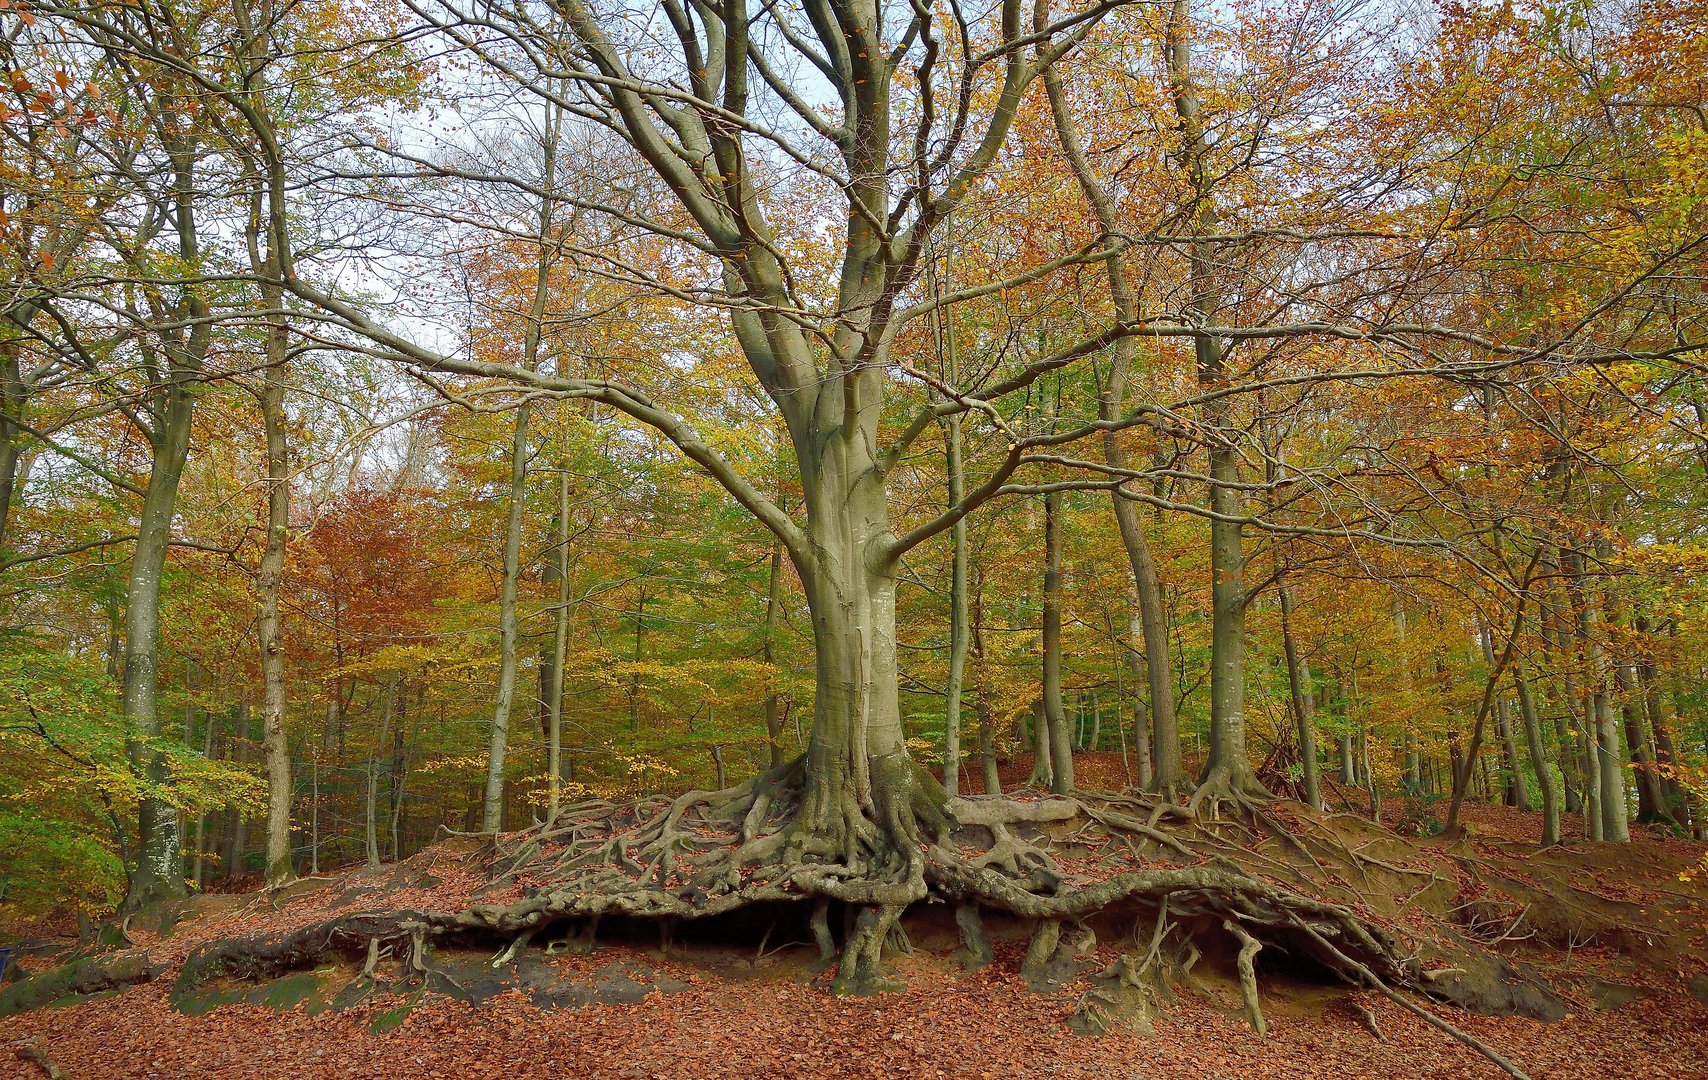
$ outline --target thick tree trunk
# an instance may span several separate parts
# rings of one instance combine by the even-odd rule
[[[516,686],[517,654],[516,598],[520,571],[520,551],[523,510],[525,504],[530,406],[526,400],[516,410],[510,458],[508,515],[503,557],[503,571],[499,609],[500,643],[500,671],[490,735],[481,827],[484,832],[495,833],[502,829],[504,814],[504,772],[509,726]]]
[[[943,788],[913,762],[906,746],[900,711],[895,628],[895,577],[893,564],[881,554],[894,537],[881,476],[862,432],[837,428],[820,439],[811,456],[801,454],[807,522],[804,551],[791,551],[805,586],[815,645],[815,716],[805,759],[804,788],[796,823],[797,835],[842,851],[848,862],[859,862],[856,851],[862,817],[877,824],[886,838],[881,856],[916,864],[920,817],[940,820]]]

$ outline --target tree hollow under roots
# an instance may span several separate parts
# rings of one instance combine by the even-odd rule
[[[328,952],[419,958],[429,942],[450,939],[498,941],[505,957],[535,936],[578,928],[590,940],[601,919],[658,920],[666,927],[778,902],[806,905],[814,940],[835,970],[836,993],[867,994],[889,986],[885,952],[902,940],[901,919],[911,908],[941,903],[953,910],[970,966],[991,962],[984,922],[995,914],[1035,925],[1022,974],[1047,983],[1051,964],[1085,951],[1095,925],[1133,924],[1134,953],[1121,961],[1129,984],[1154,963],[1165,937],[1178,952],[1234,954],[1253,1026],[1263,1030],[1253,958],[1282,956],[1353,986],[1380,990],[1492,1057],[1499,1057],[1398,991],[1468,1003],[1455,982],[1478,963],[1511,969],[1467,940],[1417,939],[1366,904],[1373,873],[1416,895],[1446,882],[1365,854],[1346,843],[1332,818],[1293,804],[1263,802],[1248,790],[1216,790],[1206,797],[1228,812],[1212,818],[1185,806],[1134,795],[1080,793],[1070,797],[947,797],[931,777],[904,756],[872,761],[868,789],[813,783],[801,759],[731,788],[629,802],[593,800],[571,805],[545,824],[496,838],[475,855],[484,883],[460,910],[393,910],[344,915],[285,934],[224,939],[193,952],[179,978],[192,984],[227,975],[262,977],[308,966]]]

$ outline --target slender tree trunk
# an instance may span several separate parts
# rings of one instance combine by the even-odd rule
[[[1039,740],[1048,737],[1052,768],[1049,789],[1058,794],[1068,794],[1074,787],[1072,734],[1063,711],[1061,688],[1062,645],[1061,640],[1062,548],[1059,495],[1053,492],[1044,495],[1045,573],[1043,586],[1042,639],[1043,666],[1042,677],[1042,711],[1043,728]]]
[[[491,834],[501,830],[504,823],[504,769],[510,720],[516,684],[517,650],[516,597],[519,577],[522,518],[525,504],[530,403],[525,399],[516,409],[510,462],[509,501],[500,602],[500,671],[489,746],[487,775],[483,801],[482,830]],[[561,109],[549,102],[540,146],[543,174],[537,220],[535,276],[531,305],[524,333],[523,365],[532,372],[538,366],[552,265],[567,236],[553,237],[557,157],[563,114]]]
[[[1588,728],[1593,740],[1591,751],[1598,784],[1598,804],[1601,821],[1601,839],[1614,842],[1628,842],[1629,833],[1619,725],[1609,692],[1609,670],[1601,639],[1603,624],[1600,607],[1582,583],[1581,559],[1573,567],[1582,602],[1579,633],[1585,652],[1592,688],[1589,700]]]
[[[288,537],[290,484],[284,400],[285,330],[281,321],[267,326],[267,359],[261,396],[266,445],[267,534],[256,582],[259,604],[257,626],[262,682],[261,703],[264,759],[268,785],[265,880],[269,886],[279,886],[294,877],[291,854],[292,777],[285,721],[286,700],[285,659],[279,604]],[[282,305],[282,294],[275,285],[262,288],[265,301],[275,307]]]
[[[1637,665],[1637,678],[1642,694],[1649,727],[1655,745],[1655,759],[1659,767],[1670,770],[1678,765],[1677,757],[1669,732],[1670,719],[1657,675],[1657,667],[1652,654]],[[1674,774],[1668,770],[1661,776],[1660,783],[1663,806],[1668,817],[1675,821],[1682,823],[1686,814],[1686,804],[1682,788]],[[1648,627],[1639,619],[1638,631],[1649,637]]]
[[[1141,742],[1141,784],[1171,794],[1184,785],[1170,661],[1167,621],[1160,578],[1136,506],[1117,488],[1112,493],[1114,515],[1128,560],[1138,605],[1136,622],[1144,642],[1143,652],[1156,751],[1154,772],[1148,765],[1150,742]],[[1059,77],[1053,67],[1045,71],[1045,82],[1060,143],[1081,187],[1111,244],[1121,228],[1114,202],[1087,162]],[[1123,417],[1128,387],[1138,339],[1124,336],[1111,345],[1109,369],[1099,393],[1099,418],[1106,423]],[[1137,317],[1138,309],[1123,257],[1117,252],[1105,262],[1116,317],[1126,322]],[[1102,439],[1105,462],[1117,476],[1132,470],[1126,449],[1117,433],[1109,430]]]
[[[1244,556],[1241,518],[1244,513],[1238,483],[1239,457],[1228,396],[1215,397],[1203,410],[1208,456],[1212,627],[1210,751],[1200,785],[1214,794],[1235,796],[1260,790],[1247,757],[1244,706],[1245,615]],[[1213,232],[1217,223],[1206,160],[1208,153],[1193,73],[1189,0],[1174,0],[1168,25],[1166,56],[1171,92],[1180,123],[1185,177],[1196,203],[1195,226],[1203,233]],[[1199,320],[1213,321],[1221,304],[1215,279],[1216,254],[1213,243],[1193,242],[1188,249],[1189,305]],[[1198,384],[1208,393],[1224,389],[1227,383],[1223,341],[1210,334],[1193,335]]]
[[[224,871],[225,880],[235,882],[242,877],[248,846],[248,820],[242,809],[234,808],[231,814],[231,829],[227,841]],[[231,750],[227,755],[230,760],[240,763],[248,759],[248,747],[251,737],[249,703],[240,702],[232,706],[232,722]]]
[[[548,820],[554,819],[559,811],[563,776],[562,763],[562,721],[564,688],[569,642],[571,593],[569,513],[570,503],[570,473],[565,466],[559,474],[555,567],[557,588],[551,671],[547,693],[547,729]],[[767,620],[766,661],[771,662],[771,610],[768,603]],[[775,578],[777,558],[774,552],[772,573]],[[769,713],[772,698],[768,698],[768,729],[771,728]],[[776,732],[772,731],[774,764]]]
[[[1559,796],[1553,780],[1553,761],[1538,718],[1526,670],[1521,659],[1514,663],[1514,680],[1531,764],[1537,780],[1543,814],[1542,846],[1553,846],[1561,841]]]
[[[1577,698],[1575,680],[1573,676],[1570,641],[1563,606],[1558,602],[1559,590],[1550,588],[1542,593],[1546,605],[1539,618],[1546,668],[1558,677],[1548,679],[1545,685],[1556,742],[1560,750],[1559,766],[1565,813],[1583,814],[1584,804],[1580,785],[1573,782],[1574,775],[1581,776],[1581,760],[1571,750],[1575,745],[1571,729],[1577,725],[1572,718]],[[1558,553],[1550,559],[1545,576],[1551,579],[1561,576],[1564,564]]]
[[[391,861],[402,859],[401,829],[402,814],[405,792],[407,761],[406,751],[409,740],[408,722],[409,714],[407,694],[403,693],[397,698],[397,716],[393,729],[390,766],[388,770],[389,784],[388,800],[389,814],[389,849]]]
[[[1139,787],[1151,790],[1156,784],[1156,771],[1151,724],[1154,720],[1154,711],[1148,707],[1145,690],[1140,689],[1148,675],[1148,657],[1140,651],[1150,649],[1143,635],[1143,619],[1136,587],[1129,590],[1129,609],[1126,642],[1123,648],[1133,683],[1133,721],[1134,747],[1137,763]],[[1178,736],[1173,741],[1178,753]]]
[[[1622,711],[1639,799],[1639,821],[1647,823],[1670,822],[1674,820],[1668,809],[1668,801],[1662,777],[1657,767],[1656,726],[1650,711],[1650,697],[1641,684],[1639,670],[1635,664],[1621,664],[1617,670],[1618,683],[1622,700]]]
[[[365,847],[367,864],[371,867],[378,867],[381,863],[378,835],[378,804],[380,747],[391,739],[393,718],[397,691],[397,680],[394,674],[388,677],[382,696],[380,732],[367,761],[365,812]]]
[[[1503,766],[1507,771],[1507,783],[1503,795],[1506,804],[1527,811],[1531,809],[1529,792],[1518,760],[1516,743],[1506,698],[1497,694],[1495,705],[1496,730],[1501,746]],[[1480,634],[1485,660],[1492,667],[1496,663],[1492,627],[1484,626]]]
[[[205,889],[208,873],[207,845],[209,841],[208,816],[205,810],[197,814],[194,835],[194,855],[190,877],[198,891]],[[202,754],[204,759],[212,760],[215,747],[216,718],[217,714],[214,710],[203,708],[202,713],[203,725]]]
[[[978,677],[975,693],[974,708],[979,727],[979,746],[982,789],[988,795],[1002,794],[996,745],[995,718],[989,695],[989,680],[982,628],[982,577],[979,584],[973,591],[970,615],[971,649]]]
[[[950,796],[958,794],[961,759],[960,742],[963,681],[969,640],[968,557],[966,522],[963,518],[951,527],[952,562],[951,566],[950,651],[946,693],[944,788]],[[961,454],[962,417],[957,413],[947,418],[948,505],[957,506],[964,497]]]
[[[489,744],[487,772],[483,804],[482,831],[495,834],[502,829],[504,814],[504,770],[510,718],[516,686],[517,652],[516,600],[519,576],[522,521],[526,490],[530,404],[526,400],[516,408],[510,459],[509,502],[499,609],[500,643],[500,671]]]
[[[157,693],[161,587],[180,482],[188,454],[194,396],[187,372],[174,375],[162,391],[163,402],[152,434],[153,464],[143,501],[126,594],[123,707],[131,766],[151,785],[161,786],[169,782],[164,755],[151,744],[158,734]],[[141,800],[138,827],[138,863],[132,873],[124,910],[136,911],[158,900],[185,896],[177,809],[159,794],[145,794]]]
[[[1291,624],[1293,605],[1291,590],[1283,583],[1279,588],[1281,623],[1285,659],[1288,675],[1291,707],[1297,729],[1306,802],[1314,808],[1322,809],[1319,768],[1314,721],[1309,703],[1306,669],[1301,662]]]
[[[0,561],[4,560],[8,549],[10,512],[17,493],[20,457],[23,433],[17,426],[22,420],[28,395],[21,373],[19,358],[20,345],[15,341],[0,342]],[[18,319],[8,312],[8,322],[18,325]]]
[[[1027,786],[1042,789],[1051,789],[1054,784],[1054,750],[1044,698],[1042,694],[1034,700],[1030,716],[1030,736],[1029,743],[1033,752],[1033,768]]]

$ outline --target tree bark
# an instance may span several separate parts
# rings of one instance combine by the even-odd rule
[[[487,770],[483,802],[482,831],[495,834],[502,829],[504,816],[504,772],[509,726],[517,679],[517,632],[516,601],[520,571],[520,545],[526,490],[530,404],[526,400],[516,408],[510,458],[508,515],[504,546],[502,580],[499,604],[500,670],[489,742]]]
[[[550,674],[547,687],[547,743],[548,821],[559,812],[563,776],[562,763],[562,727],[565,674],[569,643],[571,595],[572,591],[569,522],[571,474],[565,465],[559,472],[556,548],[554,567],[557,589]],[[771,611],[768,604],[767,619],[767,662],[770,662]],[[777,559],[773,556],[773,577]]]
[[[224,878],[233,883],[242,877],[248,846],[247,818],[241,809],[235,807],[230,814],[231,828],[228,836],[224,862]],[[240,763],[248,759],[248,744],[250,740],[250,710],[247,702],[239,702],[231,706],[232,726],[228,759]]]
[[[1141,753],[1141,783],[1170,794],[1184,784],[1170,662],[1167,621],[1160,578],[1136,506],[1117,488],[1112,493],[1113,509],[1132,577],[1139,608],[1137,622],[1144,641],[1143,652],[1150,703],[1151,726],[1155,740],[1155,772],[1149,766],[1150,753]],[[1121,227],[1114,203],[1087,160],[1056,70],[1045,72],[1045,82],[1060,143],[1080,185],[1096,215],[1106,243],[1115,243]],[[1123,336],[1110,348],[1110,366],[1099,392],[1099,419],[1107,423],[1122,419],[1137,341]],[[1122,254],[1112,253],[1105,263],[1115,315],[1125,322],[1137,318],[1138,308]],[[1125,446],[1114,431],[1106,431],[1102,440],[1106,465],[1118,476],[1131,470]]]
[[[956,796],[959,790],[962,695],[969,636],[968,565],[968,548],[965,518],[951,526],[951,559],[950,652],[946,691],[944,741],[944,789],[949,796]],[[953,508],[965,498],[961,459],[962,419],[957,413],[946,421],[948,488],[948,505]]]
[[[1042,618],[1042,711],[1043,729],[1039,738],[1049,740],[1052,769],[1049,786],[1055,794],[1068,794],[1074,787],[1072,734],[1063,710],[1061,690],[1062,645],[1061,641],[1062,545],[1060,522],[1059,494],[1052,492],[1044,496],[1045,565]]]
[[[1322,809],[1320,778],[1314,722],[1307,683],[1308,671],[1301,662],[1291,624],[1293,605],[1291,590],[1283,583],[1279,588],[1281,623],[1284,652],[1289,681],[1290,701],[1297,730],[1306,802],[1314,808]]]
[[[1553,846],[1561,841],[1559,796],[1553,778],[1552,756],[1546,743],[1536,711],[1527,673],[1521,658],[1514,662],[1513,675],[1531,764],[1536,777],[1542,805],[1542,846]]]
[[[180,481],[188,454],[193,397],[187,371],[174,375],[163,389],[163,401],[152,436],[153,463],[140,514],[138,534],[127,585],[126,628],[124,656],[123,707],[131,765],[151,786],[168,783],[165,757],[151,742],[158,736],[157,691],[161,587]],[[140,804],[138,830],[138,863],[132,873],[124,910],[136,911],[158,900],[180,898],[186,893],[180,858],[179,820],[176,808],[158,794],[144,794]]]

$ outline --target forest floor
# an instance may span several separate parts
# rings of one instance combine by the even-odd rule
[[[990,923],[997,961],[981,971],[962,971],[953,920],[938,906],[908,919],[912,951],[886,958],[906,988],[868,998],[836,997],[800,920],[776,909],[680,931],[666,952],[638,926],[610,928],[592,950],[528,948],[495,973],[492,948],[435,948],[425,988],[364,977],[359,958],[263,982],[224,981],[185,990],[172,976],[195,946],[235,934],[279,933],[341,913],[380,907],[455,908],[483,883],[465,861],[473,841],[452,839],[399,864],[306,880],[279,894],[212,894],[195,898],[169,934],[131,927],[130,936],[164,972],[149,982],[0,1019],[0,1076],[145,1077],[831,1077],[1474,1077],[1498,1075],[1491,1062],[1377,993],[1329,984],[1266,950],[1257,962],[1267,1037],[1251,1030],[1230,964],[1202,963],[1171,983],[1158,1009],[1117,1017],[1103,1034],[1078,1034],[1097,972],[1118,961],[1121,941],[1107,934],[1062,983],[1036,993],[1018,973],[1028,931],[1019,921]],[[1557,1022],[1477,1015],[1439,1003],[1431,1008],[1535,1077],[1708,1076],[1708,888],[1679,878],[1705,846],[1635,828],[1632,846],[1575,844],[1536,854],[1537,815],[1473,803],[1468,839],[1384,839],[1384,856],[1417,867],[1452,867],[1460,918],[1559,996],[1567,1010]],[[36,971],[74,943],[39,926],[23,961]],[[1117,754],[1086,762],[1087,786],[1120,767]],[[1569,908],[1604,929],[1582,938],[1561,920]],[[1394,800],[1384,823],[1404,826],[1416,810]],[[1489,930],[1485,920],[1516,910],[1522,917]]]

